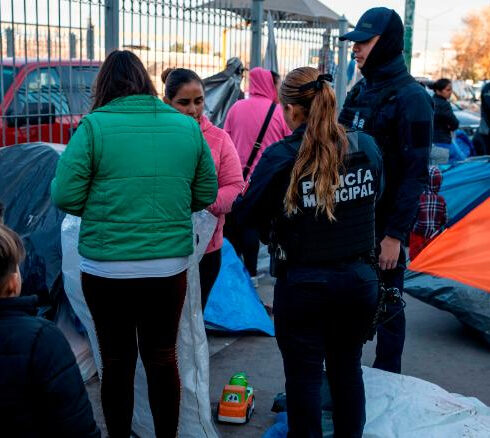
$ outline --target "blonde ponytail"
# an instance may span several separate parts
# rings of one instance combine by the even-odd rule
[[[334,91],[319,75],[319,71],[310,67],[303,67],[294,70],[287,75],[281,87],[280,98],[283,105],[289,104],[301,106],[305,113],[307,126],[291,175],[290,183],[284,200],[286,212],[289,216],[297,210],[299,198],[298,187],[301,180],[305,178],[311,178],[315,188],[317,214],[322,213],[326,214],[329,220],[335,220],[334,211],[334,202],[335,192],[340,182],[339,172],[348,143],[344,128],[337,122],[336,101]]]

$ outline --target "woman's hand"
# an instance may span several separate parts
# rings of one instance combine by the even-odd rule
[[[381,252],[379,256],[379,265],[381,270],[388,270],[396,268],[400,252],[401,246],[401,242],[397,239],[393,238],[389,236],[385,236],[380,245],[381,247]]]

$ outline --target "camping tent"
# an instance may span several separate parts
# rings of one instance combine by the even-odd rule
[[[490,343],[490,195],[490,157],[482,158],[459,163],[443,171],[443,182],[440,194],[447,200],[449,221],[445,230],[426,246],[410,264],[406,276],[405,290],[411,295],[437,307],[451,312],[461,321],[481,334],[486,341]]]

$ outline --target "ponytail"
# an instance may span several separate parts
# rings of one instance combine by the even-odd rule
[[[317,213],[325,213],[330,221],[335,220],[334,213],[334,206],[335,192],[340,183],[339,169],[342,164],[348,145],[347,137],[344,128],[337,122],[336,99],[332,87],[326,82],[326,78],[315,69],[310,67],[303,67],[294,70],[287,75],[281,87],[280,98],[283,105],[291,104],[301,106],[305,113],[307,126],[291,175],[290,183],[284,200],[286,213],[290,215],[297,210],[299,199],[298,187],[300,181],[307,177],[312,179],[315,189]]]
[[[192,70],[181,68],[166,68],[161,74],[161,79],[165,86],[165,96],[171,101],[178,93],[181,87],[186,84],[194,81],[200,84],[204,91],[204,84],[201,78]]]

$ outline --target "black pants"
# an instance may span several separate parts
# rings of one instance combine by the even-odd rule
[[[199,264],[200,279],[201,293],[201,297],[202,311],[204,312],[211,290],[215,282],[220,270],[221,264],[221,249],[205,254],[201,260]]]
[[[289,269],[284,278],[278,279],[275,287],[274,304],[276,337],[283,358],[286,383],[289,438],[321,438],[321,387],[324,358],[327,362],[327,372],[332,395],[335,438],[361,438],[365,422],[365,397],[361,366],[363,336],[374,314],[377,302],[378,284],[376,274],[371,266],[360,261],[347,264],[340,264],[329,269]]]
[[[389,304],[387,308],[387,318],[394,317],[386,323],[378,326],[377,334],[376,358],[372,367],[395,373],[401,373],[401,360],[404,346],[406,327],[405,313],[401,303],[396,304]],[[404,276],[406,268],[406,257],[404,248],[402,245],[397,268],[390,270],[381,271],[381,278],[386,287],[397,287],[403,294],[404,284]]]
[[[179,321],[186,293],[186,271],[175,276],[166,278],[120,279],[109,279],[82,273],[82,287],[85,298],[93,318],[100,349],[103,371],[101,386],[102,406],[110,438],[126,438],[130,437],[134,400],[134,379],[138,348],[147,374],[149,400],[157,437],[172,438],[176,436],[179,414],[180,392],[180,382],[176,358],[176,342]]]
[[[257,267],[259,247],[260,247],[259,233],[256,229],[243,227],[238,227],[234,225],[231,225],[227,228],[225,224],[225,229],[226,231],[225,236],[233,246],[238,256],[243,258],[244,264],[250,276],[255,277],[257,274]]]

